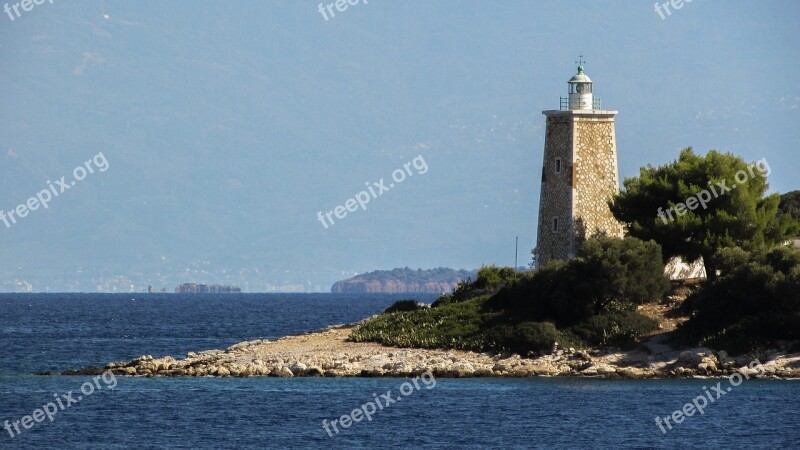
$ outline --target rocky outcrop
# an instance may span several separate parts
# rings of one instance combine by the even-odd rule
[[[765,378],[800,378],[800,354],[788,355],[776,351],[763,357],[761,366],[751,367],[753,357],[732,358],[723,351],[717,352],[704,348],[656,353],[645,350],[625,352],[603,352],[598,350],[554,349],[553,353],[535,358],[528,358],[517,355],[498,355],[451,350],[407,349],[387,347],[372,343],[354,343],[346,340],[355,325],[333,327],[302,335],[285,337],[275,341],[261,340],[243,342],[222,350],[191,352],[184,358],[142,356],[131,361],[110,363],[103,367],[90,367],[63,373],[67,375],[86,374],[100,374],[108,370],[117,375],[145,376],[188,376],[247,377],[252,376],[297,377],[323,376],[334,377],[410,377],[429,371],[437,377],[512,377],[557,376],[638,379],[649,378],[727,376],[737,372],[750,377]]]

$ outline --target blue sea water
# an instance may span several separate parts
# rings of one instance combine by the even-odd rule
[[[182,357],[189,351],[226,347],[242,340],[279,337],[357,320],[380,311],[401,297],[385,295],[281,294],[204,295],[120,294],[0,294],[0,425],[18,420],[69,391],[83,399],[47,418],[14,437],[0,427],[0,448],[365,448],[448,448],[459,449],[512,448],[727,448],[800,449],[800,382],[747,380],[707,407],[703,415],[694,414],[665,434],[655,425],[654,417],[671,414],[720,380],[652,380],[634,381],[542,378],[520,379],[444,379],[409,390],[405,379],[257,378],[152,378],[116,377],[113,383],[97,379],[92,395],[81,396],[91,376],[33,375],[41,371],[59,371],[145,355]],[[401,400],[329,437],[321,422],[335,420],[388,391]]]

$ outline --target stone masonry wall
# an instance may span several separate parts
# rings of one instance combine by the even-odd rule
[[[619,189],[614,126],[613,118],[594,118],[576,117],[575,124],[575,203],[573,209],[573,216],[576,222],[576,235],[579,240],[601,234],[617,237],[623,237],[623,227],[613,216],[608,206],[608,202]]]
[[[553,259],[565,259],[570,257],[571,237],[570,222],[572,203],[572,194],[570,169],[572,157],[573,124],[570,117],[558,116],[548,116],[547,120],[540,200],[537,246],[537,264],[542,265]],[[558,156],[562,160],[561,174],[555,174],[555,160]],[[559,219],[559,228],[557,232],[552,232],[552,221],[555,216]]]

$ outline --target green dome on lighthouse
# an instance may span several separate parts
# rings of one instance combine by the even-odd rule
[[[592,82],[590,78],[584,73],[584,69],[582,65],[579,65],[577,74],[572,77],[569,81],[569,83],[590,83]]]

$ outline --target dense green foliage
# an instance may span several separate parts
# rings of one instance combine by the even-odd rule
[[[536,322],[522,321],[516,322],[512,320],[497,324],[486,331],[486,340],[494,345],[494,350],[505,350],[525,355],[527,353],[550,350],[556,342],[563,346],[583,345],[583,343],[566,334],[562,333],[550,322]]]
[[[491,350],[494,346],[487,339],[482,331],[490,327],[490,323],[500,315],[499,313],[487,312],[483,306],[489,297],[483,296],[464,301],[410,312],[402,312],[383,314],[361,326],[351,334],[350,339],[357,342],[373,341],[403,347],[442,348],[451,348],[480,351]]]
[[[690,147],[682,151],[677,161],[658,167],[648,166],[641,168],[639,177],[624,179],[624,188],[612,201],[611,208],[616,218],[627,226],[630,235],[645,240],[654,240],[661,245],[665,261],[674,256],[681,256],[690,262],[703,255],[710,280],[715,277],[715,268],[709,262],[713,254],[720,248],[739,246],[748,250],[773,246],[791,235],[797,224],[786,215],[777,213],[780,197],[776,194],[766,196],[769,167],[765,160],[749,164],[737,156],[712,150],[704,156],[696,155]],[[700,195],[710,200],[699,203]]]
[[[508,267],[501,268],[494,265],[481,267],[477,272],[477,278],[474,287],[480,289],[495,289],[506,285],[514,281],[517,273],[514,268]]]
[[[657,328],[657,321],[636,313],[636,304],[660,298],[666,288],[659,248],[655,243],[632,239],[596,238],[582,247],[582,257],[568,262],[555,263],[537,271],[518,273],[511,268],[483,267],[474,282],[462,284],[452,296],[443,296],[430,308],[381,315],[358,328],[350,335],[353,341],[372,341],[405,347],[454,348],[478,351],[511,351],[523,354],[551,349],[554,342],[566,345],[630,346],[637,343],[640,336]]]
[[[501,307],[514,310],[534,320],[553,320],[559,325],[568,326],[605,312],[613,301],[635,305],[660,299],[669,287],[668,280],[664,277],[660,247],[654,242],[644,242],[632,237],[621,238],[599,237],[585,242],[581,248],[579,258],[547,265],[529,277],[523,277],[511,287],[500,292],[494,301]]]
[[[721,249],[714,257],[722,275],[718,279],[703,286],[688,297],[683,306],[691,318],[679,327],[676,334],[676,342],[689,345],[706,345],[736,353],[774,346],[780,341],[800,341],[800,251],[782,247],[767,251],[748,252],[740,248]]]
[[[780,198],[779,209],[781,213],[789,216],[793,222],[800,223],[800,193],[800,189],[783,194]],[[793,230],[789,230],[792,237],[800,237],[800,224],[798,224]]]
[[[584,321],[570,327],[566,331],[582,342],[587,342],[602,347],[619,347],[624,348],[631,347],[638,343],[641,336],[654,330],[658,327],[659,323],[656,319],[645,316],[636,312],[634,307],[634,311],[609,311],[590,317]]]
[[[779,207],[782,211],[791,214],[796,218],[800,218],[800,190],[795,190],[781,195],[781,201]]]

